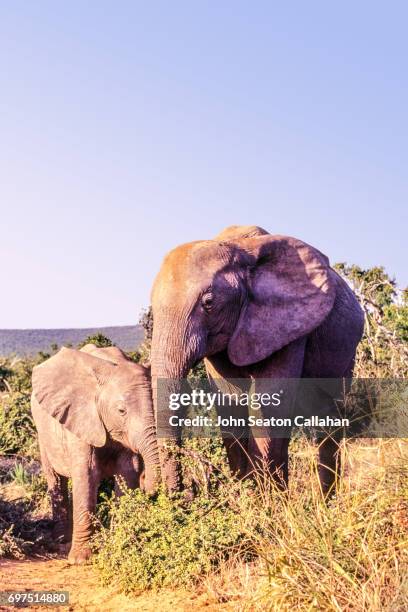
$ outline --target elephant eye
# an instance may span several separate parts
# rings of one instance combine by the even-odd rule
[[[119,414],[123,416],[125,416],[127,411],[126,412],[126,408],[122,405],[120,405],[118,409]]]
[[[208,292],[204,294],[202,298],[202,305],[205,311],[209,312],[211,309],[213,305],[213,294]]]

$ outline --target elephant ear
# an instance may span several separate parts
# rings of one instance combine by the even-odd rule
[[[264,235],[235,242],[250,256],[253,262],[248,270],[248,297],[228,346],[228,355],[234,365],[243,366],[261,361],[291,342],[309,333],[323,321],[333,306],[335,295],[335,289],[330,274],[329,260],[320,251],[301,241],[291,237]]]
[[[106,431],[98,411],[97,399],[102,388],[106,381],[110,379],[116,366],[111,363],[78,350],[62,348],[56,355],[34,368],[32,380],[34,395],[41,408],[80,439],[95,447],[102,447],[106,441]]]

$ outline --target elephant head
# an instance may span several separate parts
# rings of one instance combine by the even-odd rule
[[[323,321],[333,306],[335,295],[328,259],[316,249],[301,241],[287,236],[271,235],[257,226],[244,227],[234,226],[225,230],[213,240],[192,242],[177,247],[166,256],[154,284],[152,295],[152,303],[154,322],[151,357],[153,396],[157,411],[157,383],[159,379],[182,379],[197,361],[225,350],[232,364],[244,368],[263,360],[291,342],[309,333]],[[181,486],[176,461],[162,461],[162,473],[168,488],[172,489]],[[177,443],[181,432],[173,429],[173,436]]]
[[[79,438],[97,448],[113,442],[118,443],[142,455],[145,469],[145,490],[152,493],[158,486],[159,461],[149,370],[128,360],[120,350],[115,348],[99,349],[90,344],[80,350],[63,348],[54,356],[33,369],[33,393],[41,408]]]

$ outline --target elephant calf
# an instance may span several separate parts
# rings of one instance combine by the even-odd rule
[[[63,348],[54,356],[33,369],[32,412],[38,431],[42,465],[46,476],[50,495],[56,537],[68,540],[68,478],[72,478],[73,518],[72,544],[68,558],[70,563],[83,563],[90,555],[89,539],[92,532],[92,514],[95,510],[98,487],[102,479],[116,475],[121,476],[129,487],[140,487],[142,471],[143,488],[148,492],[154,491],[157,486],[159,463],[149,370],[129,360],[119,349],[112,347],[101,349],[89,344],[79,350]]]

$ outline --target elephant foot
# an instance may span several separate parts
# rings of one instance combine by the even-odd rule
[[[68,563],[72,565],[83,564],[87,562],[91,558],[92,552],[89,546],[84,546],[76,548],[72,547],[69,553],[68,558]]]

